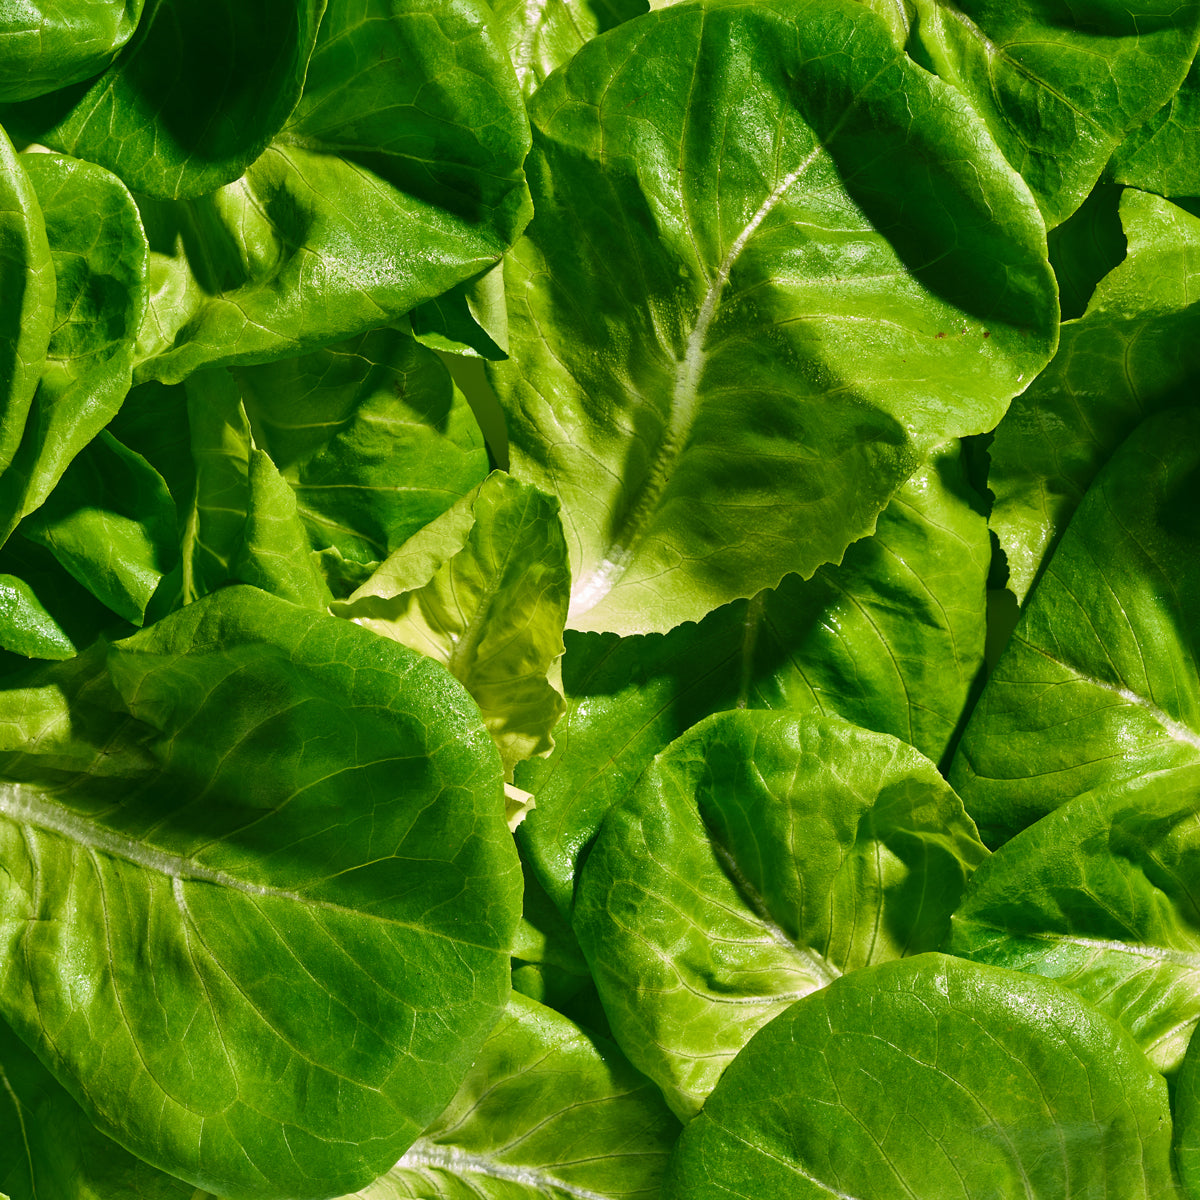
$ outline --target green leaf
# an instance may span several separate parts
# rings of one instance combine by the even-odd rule
[[[1178,1068],[1200,1014],[1200,910],[1197,906],[1200,856],[1200,769],[1199,765],[1148,775],[1077,797],[1014,837],[977,871],[953,919],[947,950],[959,956],[1056,979],[1127,1027],[1160,1072]]]
[[[142,625],[148,605],[166,574],[177,564],[176,509],[160,475],[138,454],[126,448],[105,430],[70,463],[48,500],[19,527],[26,538],[47,547],[67,572],[117,615],[135,625]]]
[[[153,1165],[225,1198],[315,1198],[351,1191],[383,1173],[447,1104],[507,999],[510,943],[520,911],[520,870],[505,823],[499,759],[467,695],[439,665],[333,618],[302,610],[253,588],[230,587],[185,608],[105,652],[101,647],[0,695],[4,746],[1,795],[0,1004],[4,1016],[107,1134]]]
[[[1194,1032],[1177,1082],[1174,1097],[1175,1131],[1174,1147],[1184,1193],[1190,1200],[1200,1195],[1200,1037]]]
[[[1156,0],[1149,5],[1093,4],[1080,13],[1051,0],[1020,0],[1016,3],[993,0],[916,0],[915,38],[937,74],[961,90],[982,115],[998,144],[1029,184],[1051,228],[1066,219],[1084,201],[1125,134],[1140,125],[1171,98],[1186,75],[1200,39],[1200,3]]]
[[[192,1200],[194,1188],[149,1166],[97,1131],[79,1106],[4,1022],[0,1022],[0,1186],[11,1200],[36,1200],[44,1196],[70,1200]]]
[[[494,7],[497,22],[509,51],[523,95],[530,96],[552,71],[564,64],[591,38],[649,10],[646,0],[533,0],[498,0]]]
[[[195,470],[195,489],[187,511],[182,548],[182,597],[184,604],[235,581],[248,583],[302,606],[324,609],[331,597],[310,555],[305,531],[298,515],[294,493],[278,472],[268,455],[256,446],[238,388],[227,370],[216,369],[195,374],[185,385]]]
[[[1115,181],[1168,197],[1200,197],[1200,58],[1193,61],[1187,76],[1168,102],[1151,118],[1132,132],[1117,150],[1108,168],[1107,176]]]
[[[965,477],[958,447],[950,444],[903,485],[880,517],[875,535],[850,546],[840,566],[822,567],[808,582],[789,576],[775,591],[721,608],[696,625],[684,625],[668,634],[625,638],[568,632],[562,673],[569,708],[556,730],[556,751],[547,761],[524,764],[517,782],[537,794],[538,807],[518,833],[544,884],[564,912],[569,911],[577,859],[609,807],[624,794],[656,753],[705,715],[733,707],[771,708],[840,716],[911,743],[936,762],[945,753],[982,664],[985,627],[985,583],[990,551],[987,529]]]
[[[236,181],[188,204],[142,204],[153,247],[154,301],[142,332],[138,381],[179,382],[204,365],[260,363],[299,354],[375,329],[495,265],[525,224],[531,211],[521,163],[528,149],[528,123],[510,64],[489,28],[490,13],[482,0],[459,0],[453,6],[426,0],[348,0],[327,11],[298,106],[278,138]]]
[[[45,362],[55,311],[55,278],[44,220],[35,188],[24,167],[29,157],[16,155],[6,133],[0,128],[0,386],[0,481],[9,469],[20,443],[28,414]]]
[[[118,409],[130,385],[134,339],[146,306],[146,239],[132,197],[119,180],[96,166],[51,154],[27,153],[20,159],[40,202],[56,279],[56,300],[47,356],[38,387],[23,424],[12,414],[20,441],[9,466],[0,477],[0,541],[8,537],[19,521],[43,502],[60,479],[71,459],[98,434]]]
[[[33,590],[24,580],[10,574],[0,574],[0,648],[26,657],[56,660],[70,658],[76,653],[76,647],[69,636],[42,604]]]
[[[524,997],[515,994],[451,1104],[387,1175],[359,1193],[363,1200],[538,1200],[548,1197],[603,1197],[624,1200],[656,1200],[665,1166],[680,1127],[652,1085],[629,1066],[616,1047],[606,1040],[587,1036],[567,1019]]]
[[[798,999],[857,968],[941,946],[969,875],[987,855],[959,801],[927,758],[888,735],[870,733],[839,719],[756,712],[716,714],[677,740],[653,761],[629,796],[607,814],[580,872],[572,924],[591,965],[614,1035],[634,1063],[659,1084],[673,1110],[686,1119],[698,1111],[720,1076],[756,1030]]]
[[[88,87],[1,109],[0,117],[30,140],[102,165],[120,177],[132,191],[165,198],[200,196],[237,179],[263,151],[297,105],[326,0],[262,0],[251,6],[232,0],[156,0],[138,26],[136,34],[108,70]],[[73,82],[65,77],[56,87]]]
[[[31,0],[9,6],[0,17],[0,60],[5,65],[0,75],[0,102],[22,101],[87,79],[103,70],[133,34],[141,17],[144,0]]]
[[[1000,842],[1081,793],[1174,766],[1200,762],[1200,692],[1196,640],[1200,618],[1200,409],[1189,407],[1162,412],[1142,423],[1097,476],[1044,570],[970,720],[948,775],[989,844]]]
[[[831,1196],[899,1200],[921,1197],[1053,1197],[1057,1200],[1159,1200],[1176,1195],[1169,1156],[1171,1123],[1165,1084],[1126,1032],[1065,989],[1047,981],[937,955],[927,955],[858,972],[797,1004],[759,1033],[729,1069],[701,1114],[686,1128],[672,1159],[663,1200],[715,1200],[736,1196],[820,1200]]]
[[[1148,414],[1193,399],[1200,370],[1200,221],[1182,209],[1160,198],[1127,189],[1120,199],[1120,213],[1128,243],[1127,259],[1098,283],[1083,318],[1063,324],[1060,348],[1051,364],[1014,403],[997,430],[990,452],[992,464],[987,481],[996,498],[991,523],[1008,558],[1011,589],[1022,599],[1098,471],[1137,424]]]
[[[565,708],[557,673],[571,581],[556,500],[504,473],[495,471],[482,483],[470,507],[473,521],[460,549],[445,559],[430,578],[409,580],[399,592],[396,563],[387,563],[337,611],[355,622],[440,660],[464,685],[482,709],[484,721],[500,749],[508,780],[519,761],[551,751],[551,731]],[[411,561],[412,551],[402,547],[398,557]]]
[[[334,550],[343,562],[358,564],[364,577],[416,533],[481,482],[487,472],[487,454],[479,428],[466,401],[435,354],[394,330],[380,329],[340,345],[308,355],[235,371],[257,443],[267,452],[295,492],[297,508],[314,550]]]
[[[886,501],[938,443],[993,427],[1011,398],[1047,361],[1057,336],[1057,298],[1040,217],[1027,190],[958,93],[910,62],[874,13],[843,0],[751,5],[715,2],[678,4],[630,21],[591,41],[530,102],[536,142],[529,165],[537,215],[506,263],[512,362],[488,365],[509,419],[513,472],[560,496],[574,571],[571,627],[626,633],[660,631],[842,557],[847,545],[871,532]]]

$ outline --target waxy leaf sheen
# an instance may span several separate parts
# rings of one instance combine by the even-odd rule
[[[1057,336],[1057,296],[1037,205],[960,95],[906,59],[879,18],[859,5],[832,0],[767,3],[717,0],[675,5],[626,22],[589,42],[531,98],[535,145],[528,164],[537,215],[506,261],[511,361],[487,365],[508,419],[513,472],[560,497],[574,575],[571,627],[627,633],[661,631],[841,557],[848,544],[869,533],[891,494],[946,438],[993,428],[1012,396],[1046,364]]]

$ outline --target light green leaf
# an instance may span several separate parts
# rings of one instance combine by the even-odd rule
[[[398,565],[387,563],[337,611],[355,622],[440,660],[461,681],[479,705],[486,725],[500,749],[508,780],[517,762],[552,749],[551,731],[565,708],[556,667],[563,652],[562,632],[568,603],[570,578],[556,500],[502,472],[493,472],[480,487],[471,506],[472,523],[461,548],[444,560],[427,580],[409,579],[397,593]],[[398,554],[403,561],[413,562],[412,552],[402,547]],[[453,509],[444,520],[458,524]]]
[[[989,844],[1000,842],[1081,793],[1174,766],[1200,762],[1200,691],[1196,647],[1200,613],[1200,408],[1186,407],[1161,412],[1140,425],[1097,476],[1045,568],[967,726],[948,775]]]
[[[1174,1098],[1175,1131],[1174,1146],[1184,1193],[1188,1200],[1193,1200],[1200,1195],[1200,1037],[1194,1031],[1176,1086]]]
[[[651,1083],[632,1069],[612,1043],[586,1035],[564,1017],[522,996],[515,994],[451,1104],[388,1174],[358,1194],[364,1200],[542,1200],[549,1197],[603,1197],[607,1200],[656,1200],[668,1155],[680,1128]]]
[[[0,1009],[103,1131],[149,1163],[230,1200],[319,1197],[352,1191],[384,1172],[446,1105],[503,1007],[509,990],[509,948],[520,910],[520,871],[504,819],[499,758],[467,695],[439,665],[331,617],[306,611],[252,588],[230,586],[105,651],[100,647],[1,694],[0,796]]]
[[[118,409],[130,385],[134,338],[146,307],[146,239],[132,198],[121,182],[101,168],[53,154],[28,153],[20,157],[43,213],[56,281],[56,298],[49,346],[39,385],[22,427],[18,422],[20,441],[9,467],[0,477],[0,541],[45,500],[76,453],[99,433]]]
[[[0,14],[0,62],[4,63],[0,76],[0,102],[22,101],[83,81],[104,70],[133,34],[142,15],[143,0],[26,0],[6,6]]]
[[[420,343],[443,353],[496,360],[508,355],[507,313],[503,279],[503,264],[497,264],[476,279],[456,286],[443,295],[421,305],[407,315],[413,335]]]
[[[626,633],[660,631],[842,557],[847,545],[871,532],[886,501],[938,443],[995,426],[1010,399],[1047,361],[1057,336],[1057,298],[1037,206],[960,95],[910,62],[874,13],[842,0],[754,4],[684,3],[634,19],[589,42],[530,102],[536,142],[529,164],[537,216],[506,262],[512,361],[487,366],[508,416],[514,473],[560,496],[574,573],[571,627]]]
[[[479,428],[466,402],[436,355],[395,330],[382,329],[317,353],[235,371],[257,444],[266,451],[295,492],[298,511],[315,551],[334,550],[344,564],[357,564],[363,580],[394,551],[483,480],[487,472],[487,454]]]
[[[1108,168],[1107,176],[1115,181],[1168,197],[1200,197],[1200,58],[1193,61],[1187,76],[1169,101],[1152,117],[1132,132],[1117,150]]]
[[[55,278],[44,220],[35,188],[24,168],[29,156],[17,156],[6,133],[0,127],[0,382],[0,473],[7,472],[18,449],[33,397],[43,370],[55,312]]]
[[[238,178],[278,132],[298,102],[326,0],[259,0],[254,6],[226,0],[159,0],[151,4],[135,35],[109,69],[86,88],[50,95],[30,103],[0,107],[0,117],[27,138],[108,168],[137,193],[166,198],[201,196]],[[64,77],[57,87],[74,81]]]
[[[195,1189],[179,1180],[158,1171],[97,1131],[78,1105],[4,1022],[0,1022],[0,1188],[13,1200],[175,1200],[193,1200]]]
[[[888,735],[871,733],[839,719],[759,712],[727,712],[702,722],[659,755],[626,799],[609,811],[581,868],[572,923],[590,964],[615,1037],[634,1063],[659,1084],[673,1110],[686,1119],[698,1111],[720,1076],[757,1029],[793,1002],[851,970],[941,946],[968,877],[987,854],[960,802],[927,759]]]
[[[1160,1072],[1178,1068],[1200,1014],[1200,871],[1200,764],[1172,771],[1154,773],[1078,797],[1018,834],[978,870],[953,918],[947,950],[956,955],[1059,980],[1128,1028]]]
[[[790,576],[774,591],[721,608],[696,625],[684,625],[668,634],[625,638],[567,632],[563,671],[568,710],[556,730],[556,750],[548,760],[524,764],[517,782],[537,794],[538,805],[518,834],[544,885],[564,911],[569,911],[577,859],[609,807],[624,794],[654,755],[703,716],[735,706],[842,715],[854,723],[907,740],[936,762],[945,754],[983,660],[989,538],[978,500],[967,485],[958,448],[950,444],[903,485],[880,517],[875,535],[849,546],[841,565],[822,567],[808,582]]]
[[[495,265],[529,218],[529,197],[521,167],[530,139],[523,105],[506,55],[490,30],[490,13],[482,0],[458,0],[452,6],[430,0],[346,0],[327,11],[306,77],[304,94],[284,130],[240,179],[189,204],[142,205],[153,248],[154,301],[142,332],[138,379],[179,382],[204,365],[259,363],[299,354],[375,329]]]
[[[1063,324],[1061,345],[1052,363],[1014,403],[998,428],[992,445],[988,483],[996,497],[991,523],[1009,560],[1011,590],[1023,599],[1043,562],[1100,468],[1144,416],[1175,404],[1193,402],[1200,365],[1200,219],[1158,197],[1126,189],[1119,208],[1129,247],[1125,261],[1100,281],[1082,318]]]
[[[25,537],[48,548],[67,572],[116,614],[135,625],[142,625],[149,603],[166,574],[177,564],[179,556],[175,506],[160,475],[138,454],[126,448],[105,430],[71,461],[48,500],[19,526]]]
[[[1170,99],[1186,75],[1200,39],[1200,5],[1194,1],[1156,0],[1135,7],[1124,2],[1088,5],[1085,11],[1065,8],[1054,0],[916,0],[915,38],[937,74],[960,89],[982,115],[996,141],[1032,189],[1051,228],[1064,220],[1084,201],[1125,134],[1141,124]]]
[[[184,604],[232,582],[248,583],[305,607],[324,609],[331,597],[310,555],[304,528],[298,516],[295,496],[266,453],[256,446],[239,391],[228,371],[215,369],[193,375],[185,384],[195,472],[195,490],[187,511],[182,546],[182,597]]]
[[[530,96],[551,72],[565,63],[592,37],[649,10],[646,0],[504,0],[497,0],[494,9],[497,22],[509,51],[523,95]]]
[[[926,955],[857,972],[797,1004],[759,1033],[729,1069],[701,1114],[686,1128],[672,1159],[662,1200],[719,1200],[752,1196],[759,1200],[826,1200],[830,1197],[911,1200],[915,1197],[993,1197],[1066,1200],[1165,1200],[1176,1195],[1170,1161],[1171,1122],[1165,1084],[1127,1033],[1068,990],[1048,981],[937,955]]]

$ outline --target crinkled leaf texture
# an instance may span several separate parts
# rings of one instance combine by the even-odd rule
[[[553,749],[551,732],[565,708],[557,666],[563,651],[562,632],[569,600],[570,576],[556,499],[502,472],[493,472],[469,498],[416,536],[416,542],[433,547],[435,531],[445,532],[445,560],[427,559],[405,545],[336,611],[356,623],[438,659],[471,692],[500,751],[508,780],[518,762]],[[427,574],[417,568],[418,561],[437,566]]]
[[[508,999],[510,942],[520,914],[520,873],[504,814],[499,758],[469,697],[439,665],[327,615],[302,610],[252,587],[227,587],[130,638],[9,683],[3,694],[0,806],[0,1010],[104,1133],[151,1164],[231,1200],[302,1200],[354,1190],[387,1169],[447,1103]]]
[[[358,1194],[364,1200],[542,1200],[547,1197],[568,1197],[580,1200],[656,1200],[668,1156],[680,1129],[653,1085],[634,1070],[610,1041],[589,1036],[561,1015],[525,997],[515,994],[449,1106],[387,1175]]]
[[[760,1031],[730,1067],[704,1109],[683,1133],[672,1159],[663,1200],[829,1200],[911,1200],[915,1197],[1032,1197],[1060,1200],[1168,1200],[1176,1195],[1170,1160],[1171,1121],[1165,1083],[1124,1029],[1056,983],[935,954],[878,965],[845,977],[793,1006]]]
[[[1064,323],[1056,358],[1013,404],[997,428],[990,450],[989,486],[996,497],[990,521],[1008,558],[1011,589],[1023,600],[1045,559],[1101,467],[1144,417],[1174,404],[1193,403],[1200,380],[1200,220],[1182,208],[1156,196],[1127,189],[1120,195],[1119,212],[1128,247],[1124,261],[1099,281],[1082,318]]]
[[[966,708],[968,692],[983,663],[986,576],[990,550],[987,526],[964,476],[958,445],[948,445],[906,481],[881,515],[874,535],[850,546],[840,565],[821,567],[809,581],[790,576],[776,589],[723,607],[696,624],[684,624],[667,635],[617,636],[567,632],[563,671],[568,710],[555,731],[556,750],[548,760],[533,760],[519,768],[516,782],[536,793],[538,807],[521,829],[520,840],[540,879],[564,913],[570,910],[577,860],[609,807],[623,796],[655,754],[705,715],[733,707],[770,708],[839,716],[910,742],[935,762],[942,757]]]
[[[528,165],[537,216],[506,262],[511,361],[487,365],[508,418],[513,471],[561,497],[573,568],[572,627],[628,633],[660,631],[842,557],[848,544],[870,532],[890,495],[946,438],[993,428],[1012,396],[1044,366],[1057,336],[1057,296],[1037,205],[960,95],[908,60],[874,13],[841,0],[772,4],[716,1],[675,5],[627,22],[594,39],[538,89],[530,104],[535,143]]]
[[[839,719],[744,711],[717,714],[696,726],[656,758],[627,799],[609,812],[581,869],[572,924],[586,953],[615,1036],[633,1062],[659,1084],[674,1111],[692,1117],[753,1033],[791,1003],[851,970],[941,946],[970,873],[987,855],[959,801],[927,758],[888,735],[871,733]]]
[[[998,843],[1069,800],[1089,790],[1173,766],[1200,762],[1200,685],[1196,641],[1200,627],[1200,407],[1170,409],[1141,423],[1097,476],[1034,588],[1013,636],[986,684],[950,766],[949,778],[989,844]]]
[[[947,950],[955,955],[1057,979],[1129,1028],[1157,1068],[1167,1073],[1179,1067],[1200,1012],[1200,764],[1146,775],[1086,794],[1060,807],[1011,839],[977,871],[952,921]]]

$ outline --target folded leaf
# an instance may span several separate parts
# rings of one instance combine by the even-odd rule
[[[148,605],[164,577],[178,562],[175,507],[160,475],[139,455],[123,446],[105,430],[73,460],[44,504],[20,525],[22,533],[30,540],[47,547],[67,572],[116,614],[135,625],[142,625]]]
[[[14,411],[19,440],[8,469],[0,477],[0,542],[8,537],[19,521],[43,502],[76,454],[98,434],[116,412],[130,387],[134,340],[146,307],[146,240],[133,199],[118,179],[96,166],[53,154],[27,153],[20,158],[42,210],[56,282],[53,327],[41,378],[22,428]]]
[[[525,997],[515,994],[452,1102],[388,1174],[358,1194],[365,1200],[534,1200],[552,1196],[656,1200],[664,1168],[679,1127],[651,1083],[632,1069],[612,1043],[588,1036],[563,1017]]]
[[[979,502],[966,482],[957,445],[949,445],[904,484],[881,515],[874,536],[851,545],[840,565],[823,567],[807,582],[791,576],[773,591],[723,607],[695,625],[684,625],[668,634],[624,638],[567,632],[563,671],[568,708],[555,733],[556,749],[551,758],[522,765],[517,782],[536,793],[539,805],[518,834],[542,882],[565,913],[570,909],[577,860],[608,808],[625,793],[657,752],[705,715],[733,707],[771,708],[838,716],[909,742],[935,761],[945,753],[983,660],[986,573],[991,549]]]
[[[1089,6],[1085,13],[1066,10],[1052,0],[955,0],[916,0],[915,37],[937,74],[960,89],[979,110],[993,136],[1032,189],[1051,228],[1065,219],[1083,202],[1126,133],[1138,127],[1172,97],[1187,73],[1200,39],[1200,4],[1167,2],[1135,7],[1124,2]]]
[[[0,75],[0,102],[25,100],[87,79],[103,70],[133,34],[141,17],[144,0],[30,0],[8,8],[0,19],[0,60],[4,65]]]
[[[235,581],[248,583],[305,607],[323,609],[331,597],[309,554],[306,534],[297,514],[295,497],[266,453],[256,446],[236,383],[225,370],[217,369],[196,374],[185,384],[195,472],[195,489],[188,508],[183,537],[182,601],[186,603]]]
[[[1200,408],[1188,407],[1161,412],[1141,424],[1100,472],[1071,521],[1031,595],[1014,634],[983,691],[950,766],[949,778],[989,844],[1000,842],[1081,793],[1174,766],[1200,762],[1200,688],[1196,642],[1200,614]]]
[[[1200,1014],[1200,832],[1200,769],[1199,765],[1149,775],[1083,795],[1058,809],[1005,843],[976,873],[953,919],[946,949],[959,956],[1056,979],[1129,1028],[1159,1071],[1178,1068]]]
[[[572,627],[625,633],[660,631],[840,558],[849,544],[871,532],[886,501],[936,445],[950,437],[992,428],[1012,397],[1046,363],[1057,335],[1056,293],[1037,206],[960,95],[908,60],[880,19],[859,5],[839,0],[754,5],[715,2],[681,4],[636,18],[592,40],[530,100],[536,142],[529,165],[537,215],[506,263],[511,361],[487,366],[508,419],[514,473],[561,497],[573,568]]]
[[[261,363],[310,351],[381,326],[496,264],[530,217],[522,163],[528,148],[528,123],[510,64],[490,30],[490,12],[481,0],[463,0],[451,6],[426,0],[344,0],[326,12],[298,107],[270,147],[234,182],[190,203],[142,204],[153,248],[154,299],[141,337],[138,381],[179,382],[204,365]]]
[[[395,330],[381,329],[317,353],[235,371],[257,443],[266,451],[295,492],[298,512],[314,551],[334,550],[348,575],[357,563],[357,587],[389,555],[481,481],[487,473],[487,451],[472,412],[437,356]]]
[[[1030,1197],[1081,1200],[1110,1196],[1131,1200],[1159,1200],[1176,1195],[1170,1159],[1171,1120],[1165,1085],[1126,1032],[1064,988],[1047,981],[938,955],[927,955],[858,972],[801,1001],[761,1031],[729,1069],[701,1114],[686,1129],[672,1158],[663,1200],[714,1200],[737,1196],[822,1200],[832,1196],[893,1200],[921,1197]]]
[[[1040,567],[1101,467],[1138,423],[1150,413],[1176,404],[1193,402],[1200,371],[1200,219],[1160,198],[1127,189],[1120,199],[1120,215],[1128,242],[1127,258],[1098,284],[1083,317],[1063,324],[1061,345],[1052,363],[1014,403],[994,434],[988,483],[996,498],[991,523],[1008,558],[1011,589],[1023,599]]]
[[[261,0],[253,6],[227,0],[160,0],[150,5],[133,38],[107,72],[84,88],[49,95],[29,104],[0,108],[0,117],[29,139],[104,166],[120,177],[131,190],[155,197],[199,197],[238,178],[281,128],[298,101],[326,0]],[[74,82],[65,77],[56,86]]]
[[[337,611],[355,622],[440,660],[464,685],[481,708],[486,725],[500,749],[509,780],[517,762],[552,749],[551,732],[566,706],[558,682],[558,661],[563,652],[562,631],[568,604],[570,578],[556,500],[504,473],[495,471],[480,487],[470,507],[473,521],[460,549],[442,563],[427,581],[411,580],[406,591],[396,594],[396,565],[387,563]],[[411,552],[402,547],[397,557],[411,560]]]
[[[12,575],[0,574],[0,648],[26,657],[56,660],[72,657],[77,651],[69,636],[42,604],[32,589],[24,580]]]
[[[504,817],[499,759],[466,694],[437,664],[326,615],[307,612],[256,589],[230,586],[105,651],[101,647],[1,693],[0,798],[0,1010],[104,1132],[146,1161],[222,1197],[314,1198],[351,1191],[385,1171],[447,1103],[507,1000],[510,947],[521,905],[519,868]]]
[[[634,1063],[658,1083],[673,1110],[686,1119],[698,1111],[723,1071],[757,1030],[783,1009],[850,970],[941,946],[969,875],[987,854],[960,802],[928,760],[888,735],[870,733],[839,719],[758,712],[727,712],[703,721],[656,758],[628,797],[608,813],[581,868],[572,923],[590,964],[615,1037]]]
[[[24,168],[29,156],[17,156],[4,130],[0,129],[0,278],[0,472],[7,472],[17,451],[37,385],[43,370],[55,312],[55,277],[44,220],[35,188]]]

